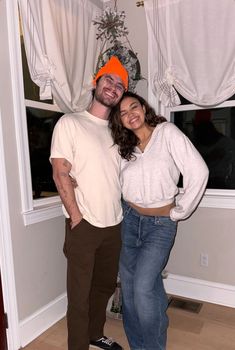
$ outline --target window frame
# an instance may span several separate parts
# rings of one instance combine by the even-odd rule
[[[59,216],[63,215],[61,205],[61,201],[59,195],[43,198],[33,199],[32,180],[30,168],[31,169],[30,159],[27,166],[30,172],[30,191],[31,195],[30,206],[30,210],[23,213],[25,225],[31,224],[42,221]],[[42,110],[46,110],[63,113],[55,104],[50,104],[42,102],[25,99],[25,116],[26,120],[27,120],[26,115],[26,107],[30,107],[35,108]],[[28,133],[27,135],[27,141],[28,139]],[[27,128],[27,121],[26,123]],[[49,158],[48,161],[49,163]]]
[[[206,189],[205,193],[200,203],[199,207],[214,208],[231,209],[235,209],[235,190],[213,189]],[[235,100],[228,100],[224,102],[215,106],[201,107],[197,105],[193,104],[189,104],[181,105],[174,107],[165,107],[165,116],[168,121],[171,121],[171,113],[174,112],[203,109],[206,108],[214,109],[218,108],[235,107]],[[180,192],[182,193],[182,189]]]
[[[13,101],[15,127],[15,131],[17,150],[20,185],[22,208],[22,215],[25,226],[36,223],[63,215],[60,197],[56,196],[35,200],[33,199],[32,188],[29,151],[27,127],[26,107],[33,107],[45,110],[52,110],[58,112],[62,112],[57,106],[41,102],[26,100],[24,96],[23,71],[21,53],[20,33],[18,13],[17,1],[15,0],[15,11],[9,21],[9,31],[10,45],[9,49],[10,53],[10,61],[12,81]]]

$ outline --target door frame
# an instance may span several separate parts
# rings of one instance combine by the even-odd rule
[[[1,268],[0,271],[0,349],[3,350],[7,350],[7,344],[6,327],[5,311],[4,309],[2,291],[1,273]]]
[[[20,347],[20,343],[19,320],[17,306],[13,259],[11,235],[9,209],[9,204],[8,199],[5,162],[3,138],[2,122],[1,113],[1,107],[0,110],[0,165],[1,163],[0,172],[0,181],[1,185],[0,198],[0,258],[1,273],[2,287],[4,309],[7,314],[8,320],[7,338],[8,350],[18,350]]]

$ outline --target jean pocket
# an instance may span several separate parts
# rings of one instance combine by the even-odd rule
[[[173,221],[170,217],[171,216],[160,216],[155,218],[155,225],[160,226],[169,230],[169,232],[175,233],[177,228],[177,221]]]

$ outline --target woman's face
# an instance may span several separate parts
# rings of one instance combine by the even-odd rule
[[[121,101],[120,108],[120,117],[122,123],[124,127],[133,131],[137,130],[144,126],[145,122],[145,111],[146,113],[145,107],[141,105],[137,98],[131,97],[126,97]]]

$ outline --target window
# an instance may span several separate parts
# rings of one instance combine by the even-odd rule
[[[40,101],[39,96],[39,87],[31,80],[26,57],[23,37],[21,34],[21,46],[22,64],[23,72],[24,92],[26,109],[28,137],[30,161],[32,188],[32,197],[35,199],[59,195],[52,179],[52,169],[49,161],[51,137],[55,124],[62,115],[62,113],[56,111],[56,107],[53,103],[53,100]]]
[[[174,112],[172,117],[174,122],[189,138],[200,153],[206,162],[210,172],[207,188],[214,189],[231,189],[235,190],[235,107],[231,107],[227,108],[207,109],[191,111],[184,111]]]
[[[32,185],[32,194],[34,199],[42,198],[47,197],[58,195],[58,193],[52,178],[52,168],[49,162],[50,150],[51,138],[54,126],[62,114],[54,111],[35,108],[30,107],[26,105],[27,122],[28,132],[28,137],[30,158],[30,162]]]
[[[202,108],[192,104],[180,96],[182,105],[172,108],[167,108],[167,118],[176,124],[178,128],[182,130],[189,138],[201,154],[208,166],[210,173],[205,197],[202,202],[202,206],[226,208],[235,208],[235,96],[223,103],[214,107],[208,108]]]
[[[20,185],[22,201],[22,213],[25,225],[27,225],[35,223],[62,215],[61,202],[58,195],[51,176],[51,167],[49,162],[50,142],[50,138],[55,124],[62,114],[58,107],[51,101],[39,101],[39,89],[31,80],[29,74],[24,49],[23,39],[20,28],[17,7],[17,2],[14,2],[14,10],[9,20],[10,32],[9,36],[11,44],[10,49],[11,71],[13,88],[13,103],[16,128],[16,132],[17,148],[19,163]],[[44,166],[45,172],[43,171]]]

